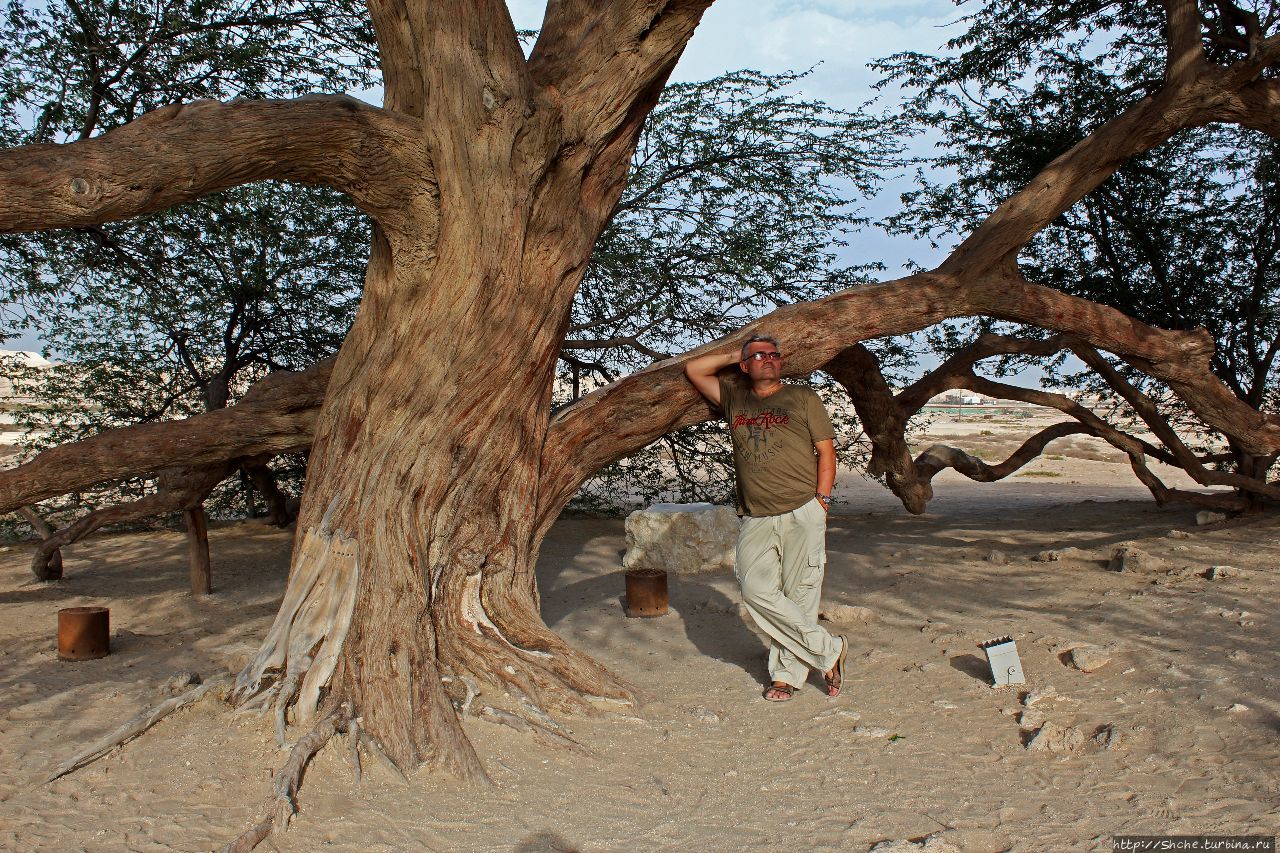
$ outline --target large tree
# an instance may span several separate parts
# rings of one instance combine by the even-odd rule
[[[84,476],[178,463],[205,464],[311,441],[310,468],[288,588],[264,649],[238,681],[242,698],[273,686],[303,721],[320,708],[359,714],[362,725],[402,767],[431,758],[472,779],[485,775],[442,685],[442,677],[495,679],[543,709],[584,708],[592,698],[629,699],[626,685],[550,631],[540,619],[533,565],[540,541],[576,488],[591,472],[678,427],[713,415],[680,373],[688,354],[648,366],[551,414],[551,386],[574,299],[594,243],[616,207],[641,126],[710,0],[550,2],[537,44],[526,59],[503,3],[371,1],[386,89],[382,109],[338,96],[168,106],[104,135],[64,146],[31,146],[0,152],[0,221],[9,231],[74,227],[137,215],[233,185],[266,178],[330,185],[348,194],[376,223],[363,300],[336,362],[298,376],[270,377],[239,406],[168,426],[150,425],[53,451],[0,479],[0,507],[14,507]],[[1166,384],[1204,421],[1257,454],[1280,450],[1280,425],[1231,393],[1211,371],[1212,342],[1203,332],[1160,330],[1107,307],[1026,281],[1015,262],[1026,242],[1125,163],[1187,128],[1228,121],[1280,136],[1280,86],[1271,77],[1280,43],[1253,19],[1203,18],[1192,0],[1167,0],[1164,17],[1133,22],[1144,39],[1168,38],[1161,84],[1046,166],[999,206],[934,270],[780,309],[710,347],[732,347],[761,325],[782,338],[795,374],[811,373],[859,341],[920,329],[949,317],[979,315],[1056,329],[1083,347],[1105,350]],[[1044,2],[1000,33],[1013,51],[1045,37],[1044,29],[1094,25],[1113,5]]]

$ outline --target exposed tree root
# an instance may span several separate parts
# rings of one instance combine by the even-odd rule
[[[402,769],[390,758],[377,740],[361,730],[358,743],[369,748],[379,762],[385,768],[402,784],[408,784],[408,778]],[[358,760],[358,747],[356,747],[356,755]]]
[[[51,775],[44,780],[46,784],[85,766],[108,754],[116,748],[138,736],[166,717],[197,702],[213,691],[229,683],[230,676],[221,676],[212,679],[178,696],[167,699],[135,716],[118,728],[84,750],[60,764]]]
[[[47,553],[43,560],[43,564],[37,569],[33,564],[33,573],[39,580],[51,580],[60,579],[63,575],[63,561],[60,549],[53,549]],[[44,540],[51,538],[55,533],[54,529],[29,506],[24,506],[19,509],[19,513],[28,521],[34,532]]]
[[[513,713],[486,705],[479,708],[478,717],[494,723],[504,725],[526,734],[531,734],[552,745],[563,748],[580,755],[588,756],[593,754],[590,750],[566,735]]]
[[[247,853],[274,831],[287,831],[292,818],[298,813],[296,797],[307,764],[335,735],[346,730],[351,721],[350,708],[344,702],[319,719],[308,733],[297,741],[285,763],[276,774],[273,781],[273,795],[262,820],[221,849],[225,853]]]

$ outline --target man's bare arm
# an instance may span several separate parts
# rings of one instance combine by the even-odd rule
[[[836,455],[832,438],[814,443],[817,454],[817,493],[821,495],[831,495],[836,475]],[[829,501],[820,500],[825,510],[829,508]]]
[[[718,407],[721,403],[719,382],[717,373],[725,367],[737,363],[739,359],[737,351],[722,353],[713,353],[693,359],[685,364],[684,371],[687,377],[700,393]]]

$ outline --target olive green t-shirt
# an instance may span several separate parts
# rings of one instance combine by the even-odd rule
[[[747,384],[735,378],[720,377],[721,407],[728,425],[734,450],[739,512],[751,516],[779,515],[799,508],[814,497],[817,484],[817,462],[814,443],[834,438],[834,431],[829,417],[817,394],[807,387],[788,385],[761,399]]]

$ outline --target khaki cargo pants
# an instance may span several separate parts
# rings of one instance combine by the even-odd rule
[[[806,683],[810,669],[825,673],[835,665],[842,642],[816,623],[825,568],[826,513],[816,497],[796,510],[776,516],[744,517],[738,538],[735,573],[748,611],[757,624],[772,639],[768,667],[771,679],[799,687]]]

